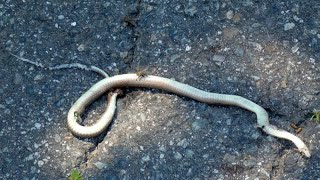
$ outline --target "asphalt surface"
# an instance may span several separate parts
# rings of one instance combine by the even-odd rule
[[[0,3],[0,179],[67,179],[72,169],[77,169],[85,179],[195,179],[320,179],[320,124],[310,120],[312,111],[320,110],[320,5],[319,0],[255,1],[251,0],[233,1],[200,0],[178,1],[159,0],[93,1],[59,1],[25,0],[19,1],[5,0]],[[25,63],[9,53],[40,63],[47,68],[67,63],[80,63],[99,67],[111,75],[140,72],[171,78],[204,90],[220,93],[240,95],[253,101],[265,108],[269,113],[271,123],[290,132],[296,132],[289,124],[294,123],[303,129],[298,135],[310,148],[312,155],[309,159],[302,156],[291,142],[268,136],[256,127],[256,117],[253,113],[237,107],[209,105],[154,89],[124,89],[125,95],[118,99],[116,116],[108,130],[97,138],[85,139],[75,138],[66,127],[66,114],[73,103],[88,89],[103,77],[91,72],[77,69],[51,70]],[[104,110],[106,98],[102,97],[88,109],[84,117],[89,125],[94,122]]]

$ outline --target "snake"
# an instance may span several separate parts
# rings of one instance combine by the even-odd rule
[[[107,129],[111,122],[116,109],[116,99],[119,94],[123,93],[118,89],[108,95],[107,106],[106,110],[95,124],[88,126],[79,125],[78,121],[80,118],[86,107],[103,94],[109,90],[114,88],[129,87],[157,88],[183,96],[185,96],[203,103],[213,104],[232,105],[241,107],[255,113],[257,117],[257,127],[261,128],[266,134],[291,141],[295,144],[299,151],[307,157],[311,156],[310,151],[303,141],[298,137],[269,123],[268,114],[266,110],[257,104],[247,99],[240,96],[207,92],[185,84],[166,78],[155,76],[147,75],[143,73],[129,74],[118,75],[111,77],[101,69],[93,65],[89,66],[80,63],[64,64],[52,67],[48,67],[42,64],[16,55],[10,52],[7,52],[11,55],[22,61],[33,65],[40,68],[51,70],[68,69],[75,68],[95,72],[105,77],[104,79],[96,83],[88,90],[73,104],[68,113],[67,118],[67,126],[73,135],[83,138],[89,138],[98,136]]]
[[[106,130],[112,121],[116,108],[116,100],[119,92],[113,92],[108,95],[107,106],[106,110],[94,124],[86,126],[79,124],[79,118],[84,112],[86,107],[90,105],[94,101],[105,93],[113,89],[122,88],[129,88],[133,87],[140,88],[151,88],[158,89],[173,93],[180,96],[184,96],[203,103],[212,104],[227,105],[238,106],[256,114],[257,118],[257,127],[262,129],[266,134],[291,141],[297,148],[300,153],[307,157],[311,156],[310,151],[304,142],[298,137],[271,124],[270,125],[268,114],[266,110],[257,104],[243,97],[237,95],[221,94],[204,91],[189,85],[167,78],[150,75],[141,75],[132,73],[134,74],[123,74],[105,78],[99,81],[84,93],[81,95],[71,107],[67,115],[67,126],[73,135],[82,138],[92,138],[98,136]]]

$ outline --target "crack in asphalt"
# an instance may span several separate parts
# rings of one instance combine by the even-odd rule
[[[125,24],[125,26],[131,30],[132,31],[132,35],[130,39],[129,40],[131,41],[132,45],[133,46],[129,49],[128,54],[124,60],[126,65],[128,65],[130,69],[134,69],[131,64],[134,60],[136,55],[135,53],[137,46],[137,42],[139,38],[141,33],[138,26],[138,22],[141,14],[141,0],[137,0],[132,6],[127,13],[128,14],[124,16],[122,20]]]
[[[125,59],[125,64],[127,64],[128,65],[130,69],[134,69],[131,65],[134,60],[136,55],[135,54],[138,39],[140,35],[140,32],[137,23],[141,14],[141,0],[137,0],[129,10],[122,20],[126,25],[127,29],[128,28],[132,31],[132,35],[130,39],[133,45],[129,50],[128,55]],[[81,167],[85,167],[88,162],[91,158],[90,159],[92,152],[93,152],[98,148],[99,144],[103,142],[109,128],[105,131],[105,132],[96,138],[92,143],[93,143],[93,147],[89,148],[84,152],[84,156],[83,159],[77,166]],[[112,122],[109,127],[111,127],[113,123],[114,122]],[[115,117],[113,118],[116,118],[116,114]]]

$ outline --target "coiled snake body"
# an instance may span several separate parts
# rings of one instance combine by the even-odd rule
[[[274,136],[292,141],[297,147],[299,151],[303,153],[306,157],[310,157],[310,151],[301,139],[294,135],[286,131],[277,128],[269,123],[268,114],[265,109],[253,102],[240,96],[214,93],[207,92],[185,84],[166,78],[150,75],[142,77],[136,74],[122,74],[106,78],[98,82],[94,85],[77,100],[69,110],[67,120],[67,125],[71,132],[76,136],[85,138],[98,136],[100,134],[108,127],[113,117],[116,107],[116,101],[117,93],[115,93],[109,97],[108,101],[107,110],[97,122],[97,123],[90,126],[83,126],[77,123],[78,116],[82,114],[86,107],[99,97],[104,93],[114,88],[129,87],[139,87],[160,89],[193,99],[204,103],[211,104],[233,105],[238,106],[253,112],[257,115],[257,121],[258,127],[268,134]]]

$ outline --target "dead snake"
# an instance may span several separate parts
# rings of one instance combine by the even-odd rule
[[[84,112],[85,108],[104,93],[114,88],[129,87],[133,87],[154,88],[163,90],[174,93],[178,95],[185,96],[203,103],[212,104],[233,105],[238,106],[253,112],[257,115],[257,123],[258,127],[268,134],[276,137],[286,139],[291,141],[295,144],[299,151],[307,157],[311,157],[310,151],[302,140],[296,136],[284,130],[279,129],[273,125],[270,124],[268,118],[268,114],[264,108],[249,100],[240,96],[214,93],[207,92],[185,84],[169,79],[161,77],[148,75],[149,76],[141,77],[136,74],[122,74],[106,78],[96,83],[87,91],[73,104],[68,113],[67,121],[67,125],[71,132],[76,136],[84,138],[94,137],[97,136],[106,130],[112,120],[116,107],[116,98],[119,93],[113,93],[108,99],[107,109],[96,123],[90,126],[81,126],[77,121],[80,115]]]

